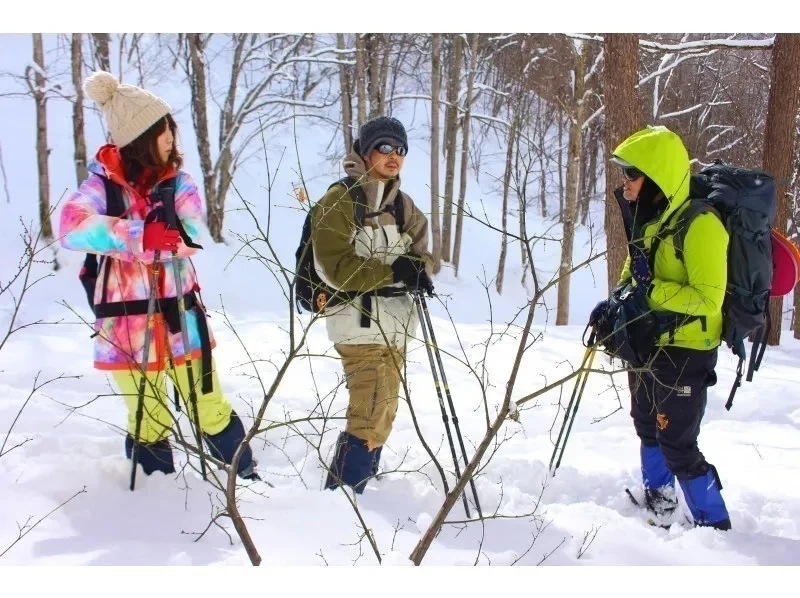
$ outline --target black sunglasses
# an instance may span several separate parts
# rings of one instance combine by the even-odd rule
[[[403,157],[407,154],[407,149],[402,146],[394,146],[390,144],[381,144],[375,148],[379,153],[386,155],[390,155],[393,151],[397,153],[398,156]]]
[[[644,176],[645,176],[643,172],[639,170],[634,167],[622,167],[622,172],[625,179],[631,182],[635,181]]]

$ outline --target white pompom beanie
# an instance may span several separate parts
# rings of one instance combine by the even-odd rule
[[[173,110],[166,101],[143,89],[132,85],[122,84],[110,73],[98,70],[84,81],[84,91],[100,108],[105,117],[113,143],[119,147],[126,146]]]

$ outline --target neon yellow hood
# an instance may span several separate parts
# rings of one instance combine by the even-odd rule
[[[688,152],[678,135],[663,126],[652,126],[633,134],[621,143],[614,151],[614,155],[645,173],[649,178],[655,182],[669,200],[669,205],[660,219],[664,223],[670,215],[688,199],[690,185],[690,169]]]

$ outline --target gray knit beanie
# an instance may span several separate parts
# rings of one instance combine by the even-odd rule
[[[403,147],[408,151],[408,143],[406,131],[402,123],[397,118],[380,116],[366,122],[360,127],[358,140],[354,143],[354,149],[362,156],[368,156],[379,144],[386,143]]]

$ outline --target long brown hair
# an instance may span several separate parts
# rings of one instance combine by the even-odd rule
[[[177,148],[177,125],[170,113],[158,121],[133,141],[120,149],[120,153],[126,178],[132,181],[138,181],[144,171],[150,172],[146,185],[154,185],[171,164],[177,171],[182,165],[183,159]],[[157,138],[166,131],[167,125],[170,129],[174,139],[172,150],[166,163],[161,162],[158,150]]]

